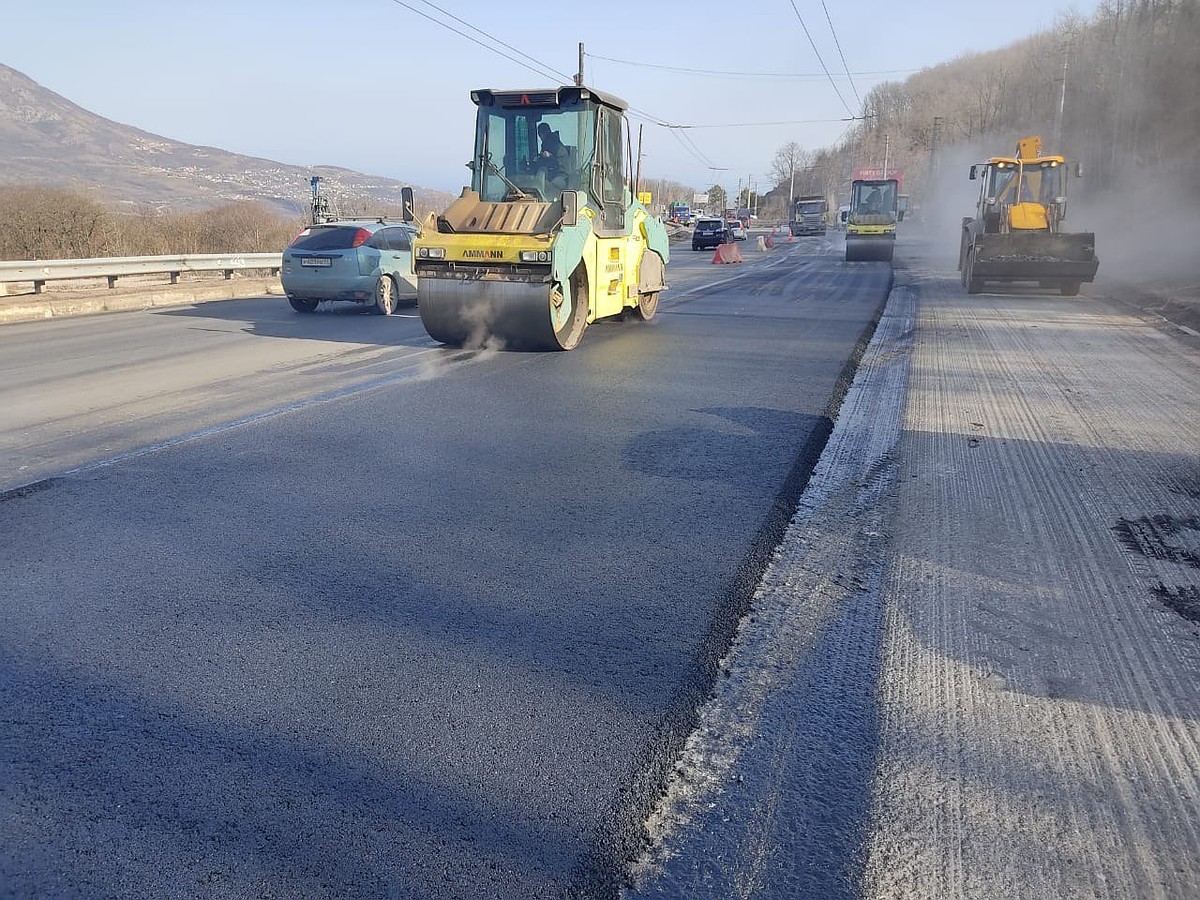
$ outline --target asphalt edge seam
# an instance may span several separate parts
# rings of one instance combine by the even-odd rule
[[[713,861],[688,860],[687,846],[723,830],[719,799],[726,785],[738,782],[737,765],[767,691],[780,688],[790,675],[751,657],[757,652],[779,650],[779,643],[769,632],[804,605],[804,624],[790,623],[791,652],[798,654],[796,669],[840,611],[839,600],[862,590],[879,590],[885,567],[878,548],[884,535],[870,528],[845,553],[862,561],[868,576],[863,583],[832,584],[808,538],[833,506],[878,521],[884,511],[869,505],[889,487],[896,465],[894,455],[901,433],[904,396],[915,325],[916,298],[911,281],[894,273],[890,292],[870,325],[859,350],[847,363],[827,411],[834,421],[770,559],[722,647],[716,674],[701,705],[694,707],[694,725],[672,758],[672,767],[647,818],[642,851],[626,872],[626,899],[663,896],[724,897],[734,885],[721,882],[729,873],[714,873]],[[755,697],[735,696],[737,681],[731,674],[751,670]],[[879,416],[881,396],[890,390],[899,406],[889,418]],[[806,592],[827,594],[822,602],[813,602]],[[848,458],[862,465],[847,468]],[[721,638],[718,622],[712,638]]]

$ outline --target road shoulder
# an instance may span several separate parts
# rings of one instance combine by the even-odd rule
[[[203,302],[283,294],[278,277],[236,275],[228,280],[216,277],[181,280],[178,284],[135,282],[131,280],[112,289],[87,285],[55,284],[41,293],[0,294],[0,325],[46,319],[95,314],[109,312],[187,305]]]

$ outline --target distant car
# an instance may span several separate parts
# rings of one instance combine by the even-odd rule
[[[725,224],[731,240],[739,241],[747,239],[746,230],[740,221],[736,220],[728,220]]]
[[[300,233],[283,252],[281,275],[282,287],[293,309],[303,313],[314,312],[322,301],[348,301],[370,306],[381,315],[392,315],[401,299],[417,299],[417,282],[413,267],[412,240],[418,229],[407,223],[377,219],[373,220],[342,220],[309,226]]]
[[[692,238],[692,251],[709,248],[714,248],[728,240],[728,236],[725,224],[721,220],[714,218],[700,218],[696,222]]]

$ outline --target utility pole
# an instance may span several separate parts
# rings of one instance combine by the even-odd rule
[[[1064,32],[1062,47],[1063,58],[1059,102],[1055,117],[1051,147],[1051,153],[1061,153],[1062,131],[1065,107],[1065,95],[1070,51],[1074,33],[1073,29],[1069,29]]]
[[[941,131],[943,118],[939,116],[935,116],[933,120],[933,126],[930,145],[930,173],[931,177],[937,173],[939,162]]]
[[[887,179],[888,175],[888,166],[890,151],[890,135],[885,135],[885,148],[883,164],[882,177],[883,179]]]
[[[584,60],[585,54],[583,41],[578,43],[578,71],[575,77],[575,85],[582,86],[584,82]]]
[[[638,148],[636,169],[634,185],[634,194],[636,195],[640,189],[640,179],[643,151],[642,153],[644,124],[639,124],[638,141]]]

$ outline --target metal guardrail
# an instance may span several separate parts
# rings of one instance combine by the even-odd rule
[[[249,253],[245,254],[198,254],[174,256],[18,261],[0,261],[0,284],[32,281],[35,293],[41,293],[46,281],[106,277],[110,288],[114,288],[119,277],[146,274],[170,274],[172,284],[177,283],[179,275],[184,272],[223,272],[226,280],[230,280],[234,271],[262,269],[278,274],[282,263],[282,253]]]

